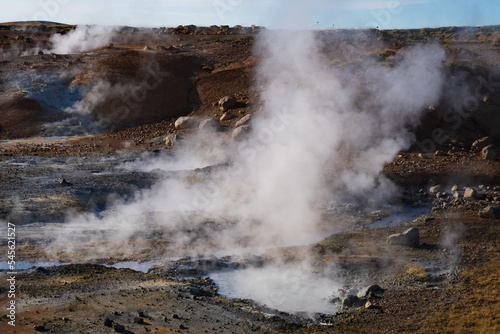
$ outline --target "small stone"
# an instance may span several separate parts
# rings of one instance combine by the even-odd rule
[[[244,139],[248,133],[250,129],[249,126],[245,125],[237,128],[232,131],[232,138],[237,141]]]
[[[400,234],[395,234],[388,237],[388,243],[391,245],[395,245],[413,247],[417,247],[420,245],[419,234],[419,230],[416,228],[411,228]]]
[[[464,194],[464,198],[475,198],[477,193],[476,190],[470,187],[468,187],[467,189],[466,187]]]
[[[237,101],[235,97],[231,96],[225,96],[219,100],[218,104],[220,107],[222,111],[226,111],[234,107],[237,103]]]
[[[451,189],[452,192],[457,192],[458,190],[458,186],[456,185],[454,185]]]
[[[350,295],[342,299],[341,303],[343,307],[351,307],[355,305],[358,301],[360,299],[356,296],[354,295]]]
[[[171,135],[167,135],[165,139],[165,145],[169,147],[171,147],[175,145],[175,143],[182,139],[182,135],[178,134],[169,134]]]
[[[112,327],[113,323],[113,320],[109,319],[111,318],[106,318],[104,321],[104,326],[108,327]]]
[[[376,285],[371,285],[363,288],[357,293],[357,297],[360,298],[369,298],[380,294],[384,292],[385,290],[380,287],[381,286],[374,284]]]
[[[114,327],[115,332],[122,333],[125,331],[125,326],[121,324],[115,324]]]
[[[433,195],[435,195],[441,191],[442,187],[439,185],[434,186],[430,187],[429,192]]]
[[[374,305],[369,301],[367,301],[364,306],[366,310],[367,309],[373,309],[374,307]]]
[[[186,328],[182,323],[180,324],[179,324],[178,328],[181,329],[186,329]]]
[[[172,317],[172,319],[179,319],[179,316],[177,314],[173,314]]]
[[[447,154],[447,153],[441,150],[436,150],[438,151],[435,151],[434,155],[437,156],[446,156]]]
[[[500,219],[500,206],[489,206],[479,211],[479,216],[482,218],[487,218]]]
[[[229,112],[225,112],[220,118],[220,122],[225,121],[235,118],[236,117]]]
[[[194,117],[179,117],[175,122],[175,128],[179,130],[184,129],[188,129],[193,127],[196,125],[196,121]]]
[[[140,317],[134,317],[134,320],[133,318],[134,323],[141,324],[143,324],[144,323],[144,319]]]
[[[46,330],[45,326],[43,325],[35,325],[33,329],[36,331],[41,332],[45,332]]]
[[[220,127],[220,123],[217,119],[213,118],[209,118],[201,122],[199,126],[199,130],[205,131],[208,132],[214,131],[218,131]]]
[[[243,117],[237,122],[236,121],[235,127],[239,127],[241,126],[248,125],[250,122],[252,118],[252,116],[253,115],[249,114]]]

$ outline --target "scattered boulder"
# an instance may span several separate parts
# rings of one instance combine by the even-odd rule
[[[410,228],[404,232],[399,234],[390,235],[388,238],[388,243],[391,245],[395,245],[413,247],[417,247],[420,245],[419,234],[419,230],[416,228]]]
[[[144,324],[144,319],[140,317],[134,317],[133,322],[137,324]]]
[[[121,324],[115,324],[114,328],[115,332],[121,333],[125,332],[125,326]]]
[[[182,139],[182,136],[179,134],[170,134],[165,137],[165,145],[169,147],[170,147],[174,146],[176,142]]]
[[[481,150],[487,146],[492,145],[493,143],[493,139],[492,141],[491,137],[486,136],[475,141],[474,142],[471,147],[471,149],[476,150]]]
[[[374,284],[376,285],[371,285],[363,288],[358,292],[357,297],[360,298],[371,298],[371,297],[379,295],[385,291],[385,290],[380,287],[381,286]]]
[[[243,117],[237,122],[236,121],[235,127],[240,127],[246,125],[248,125],[252,119],[252,115],[250,114],[247,115]]]
[[[199,126],[199,130],[208,131],[215,131],[219,130],[220,126],[220,122],[216,119],[214,118],[210,118],[201,122]]]
[[[493,145],[488,145],[482,149],[481,155],[484,160],[489,160],[493,161],[499,159],[500,157],[500,149],[496,147]]]
[[[104,321],[104,326],[108,327],[112,327],[113,323],[113,320],[109,319],[111,318],[106,318]]]
[[[175,128],[179,130],[191,128],[195,126],[196,125],[196,121],[194,117],[181,117],[177,119],[175,123]]]
[[[441,193],[442,187],[439,185],[434,186],[430,187],[429,192],[433,195],[435,195],[439,193],[440,191]]]
[[[229,112],[225,112],[220,118],[221,123],[223,121],[229,120],[234,118],[236,117]]]
[[[237,141],[244,139],[248,133],[250,129],[251,128],[247,125],[243,125],[238,127],[232,131],[232,138]]]
[[[464,194],[464,198],[475,198],[477,193],[475,189],[470,187],[468,187],[467,189],[466,187]]]
[[[359,301],[359,299],[357,296],[353,295],[349,295],[342,299],[341,305],[344,307],[352,307],[356,305]]]
[[[218,104],[220,107],[222,111],[226,111],[234,107],[237,103],[237,101],[235,97],[233,96],[225,96],[219,100]]]
[[[500,206],[489,206],[479,211],[479,216],[482,218],[487,218],[500,219]]]
[[[369,301],[367,301],[364,306],[366,310],[367,309],[375,309],[376,307]]]

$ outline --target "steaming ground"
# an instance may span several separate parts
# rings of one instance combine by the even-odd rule
[[[383,51],[393,57],[389,65],[367,46],[383,42],[354,43],[348,50],[338,46],[336,36],[314,40],[323,34],[267,32],[256,38],[253,48],[257,68],[251,90],[248,68],[240,68],[239,58],[253,64],[242,45],[254,40],[231,35],[210,37],[180,36],[169,50],[142,50],[143,46],[121,44],[108,49],[79,54],[30,56],[0,65],[6,74],[18,67],[30,71],[42,63],[46,72],[62,67],[71,69],[69,76],[37,76],[33,87],[27,78],[23,91],[53,81],[46,89],[56,93],[91,78],[100,79],[56,105],[47,95],[30,92],[35,102],[71,116],[73,120],[85,119],[95,123],[98,132],[103,119],[92,110],[106,104],[106,95],[115,96],[123,89],[128,96],[143,85],[143,78],[92,76],[92,71],[145,71],[150,59],[171,70],[178,65],[187,67],[164,82],[188,78],[197,84],[189,87],[190,93],[180,98],[199,117],[218,115],[212,103],[227,94],[235,94],[240,104],[230,111],[235,119],[223,122],[222,132],[175,131],[185,137],[172,149],[143,152],[128,152],[161,146],[165,134],[174,132],[175,114],[167,114],[174,119],[114,133],[71,139],[32,139],[1,143],[2,168],[7,174],[1,188],[2,216],[19,224],[19,256],[38,260],[103,263],[145,270],[152,260],[160,264],[147,273],[83,263],[50,268],[34,268],[20,273],[24,296],[20,298],[19,324],[31,332],[35,323],[48,332],[107,332],[109,323],[124,324],[130,332],[173,330],[239,332],[320,332],[330,328],[318,324],[331,324],[342,333],[392,329],[397,332],[426,331],[430,322],[435,329],[448,322],[461,326],[454,316],[462,310],[479,309],[489,323],[484,333],[495,326],[496,284],[498,230],[494,218],[478,218],[478,211],[498,202],[499,189],[489,185],[499,161],[482,161],[478,149],[468,149],[485,128],[460,131],[460,138],[440,146],[449,152],[404,152],[415,140],[413,133],[424,111],[427,129],[430,113],[445,131],[449,118],[434,106],[443,94],[462,101],[467,99],[466,74],[448,83],[450,46],[431,44]],[[58,37],[62,52],[81,52],[114,40],[115,30],[100,32],[89,26]],[[340,304],[338,288],[353,291],[376,282],[387,291],[370,299],[372,307],[337,311]],[[416,248],[388,245],[387,237],[412,227],[419,228],[421,244]],[[392,217],[400,198],[418,208],[433,202],[432,214],[421,217]],[[245,113],[254,114],[247,137],[240,142],[230,138],[229,131]],[[474,172],[487,182],[476,188],[478,198],[464,199],[465,187],[477,181]],[[397,186],[381,173],[385,164],[385,172],[406,176]],[[8,156],[12,152],[44,153],[47,157]],[[328,46],[334,54],[345,54],[341,66],[334,65]],[[442,185],[437,195],[428,188],[430,177]],[[469,317],[463,328],[471,328],[483,320]],[[84,39],[91,34],[98,44],[90,47]],[[225,53],[214,66],[212,52]],[[481,107],[486,109],[492,102],[481,95]],[[201,64],[213,73],[190,69]],[[21,189],[17,202],[7,196]],[[78,128],[70,122],[57,127]],[[115,153],[103,159],[92,155]],[[361,32],[383,36],[387,32]],[[172,40],[153,36],[152,41]],[[451,179],[445,171],[457,171]],[[206,274],[221,285],[217,288]],[[8,325],[1,320],[0,332]],[[390,225],[384,219],[397,219]]]
[[[411,129],[417,125],[423,109],[438,100],[443,80],[441,69],[445,54],[438,46],[416,47],[404,51],[394,69],[373,68],[358,76],[354,73],[332,69],[317,51],[319,45],[311,32],[272,32],[261,35],[255,51],[263,56],[257,72],[264,108],[253,120],[251,132],[243,142],[228,142],[224,134],[193,135],[175,156],[133,163],[126,167],[140,170],[200,168],[219,165],[208,173],[192,180],[163,180],[148,190],[138,192],[133,200],[120,200],[110,204],[106,213],[98,215],[86,214],[68,218],[61,236],[54,245],[54,254],[60,245],[67,245],[72,235],[78,238],[87,230],[98,229],[95,237],[105,248],[108,240],[125,242],[153,226],[170,234],[172,243],[181,248],[188,244],[194,255],[223,248],[230,252],[233,247],[269,247],[287,244],[297,236],[314,234],[321,212],[317,208],[331,201],[353,202],[375,209],[398,197],[398,188],[381,175],[384,164],[392,160],[399,151],[409,147],[412,142]],[[334,174],[327,183],[323,177],[327,171]],[[359,96],[367,94],[364,104],[358,103]],[[342,168],[339,162],[350,162],[349,169]],[[111,253],[111,248],[96,253]]]

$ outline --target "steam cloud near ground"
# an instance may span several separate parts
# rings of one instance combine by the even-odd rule
[[[69,218],[51,249],[54,255],[62,247],[81,242],[95,242],[94,256],[110,256],[117,250],[115,241],[124,241],[159,230],[173,242],[172,249],[183,250],[188,254],[233,254],[246,247],[253,250],[289,245],[305,244],[313,242],[321,212],[319,207],[331,201],[355,201],[369,207],[384,204],[398,195],[398,188],[381,174],[384,163],[391,161],[399,151],[408,147],[413,139],[410,130],[418,124],[422,111],[439,99],[444,79],[441,69],[445,54],[438,46],[415,47],[405,50],[393,68],[371,67],[357,73],[330,67],[327,60],[318,52],[319,46],[312,32],[275,32],[262,34],[256,48],[262,60],[257,72],[264,108],[254,119],[253,130],[247,139],[238,143],[228,140],[225,134],[194,134],[176,154],[175,158],[157,158],[128,164],[125,168],[174,170],[189,169],[222,163],[226,165],[194,180],[165,179],[149,189],[137,193],[134,199],[123,199],[110,204],[109,209],[99,214],[81,214]],[[289,273],[299,282],[318,282],[317,289],[300,286],[311,298],[306,302],[312,310],[324,311],[325,303],[318,297],[329,285],[309,272],[283,266],[280,272]],[[274,285],[286,282],[271,267],[244,273],[247,282],[266,277],[259,293],[265,303],[277,291]],[[289,307],[276,305],[292,312],[299,306],[283,300]],[[233,281],[242,288],[253,288],[247,286],[236,276]],[[120,251],[134,253],[133,247],[121,246]]]
[[[116,28],[110,26],[88,25],[79,25],[73,30],[64,35],[60,34],[54,34],[51,38],[52,48],[49,52],[59,54],[68,54],[85,52],[106,46],[113,38]]]
[[[417,125],[423,108],[438,101],[444,78],[440,69],[445,54],[438,46],[418,47],[406,50],[395,67],[390,69],[374,67],[358,75],[329,67],[326,60],[317,51],[318,45],[311,32],[270,32],[263,35],[257,47],[264,57],[258,71],[259,83],[265,87],[261,94],[266,108],[256,116],[251,135],[242,143],[230,144],[219,134],[194,136],[175,160],[160,160],[144,162],[143,168],[150,164],[163,169],[192,168],[228,162],[230,166],[196,182],[167,179],[136,195],[133,200],[124,200],[113,203],[101,218],[89,213],[72,217],[67,224],[68,229],[99,229],[99,237],[126,240],[153,226],[159,227],[172,235],[172,240],[182,246],[187,244],[197,252],[205,251],[206,242],[196,243],[200,236],[192,231],[205,225],[203,241],[208,237],[217,247],[230,248],[237,246],[270,246],[309,241],[299,236],[311,235],[319,218],[318,206],[333,200],[350,200],[374,206],[397,196],[397,188],[380,174],[385,163],[391,161],[399,151],[408,147],[413,139],[409,130]],[[215,222],[219,227],[207,228],[207,222]],[[332,176],[325,182],[326,166]]]

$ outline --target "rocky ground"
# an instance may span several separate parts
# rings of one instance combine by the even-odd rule
[[[6,314],[0,318],[1,333],[146,333],[216,333],[290,333],[352,333],[421,332],[494,333],[500,331],[499,250],[500,162],[495,150],[498,143],[499,105],[498,90],[499,61],[498,29],[491,26],[463,32],[450,28],[397,31],[340,31],[341,38],[320,34],[327,42],[323,52],[332,59],[332,66],[352,66],[364,59],[391,64],[394,52],[408,44],[426,43],[429,37],[440,41],[447,52],[451,81],[472,80],[473,89],[479,84],[476,109],[459,118],[447,117],[448,105],[430,106],[415,134],[415,144],[384,167],[384,173],[402,187],[401,207],[424,210],[416,216],[391,219],[393,211],[367,211],[354,206],[333,207],[323,213],[322,227],[341,226],[341,231],[311,245],[269,249],[259,257],[178,258],[183,250],[171,248],[168,235],[150,233],[143,239],[129,241],[136,253],[120,253],[124,245],[116,244],[116,254],[104,254],[82,264],[81,254],[94,252],[98,245],[82,242],[73,253],[58,254],[58,259],[72,264],[21,269],[16,276],[16,327],[9,326]],[[60,55],[29,53],[48,47],[50,32],[64,32],[72,27],[42,24],[36,32],[22,31],[11,25],[0,25],[0,38],[4,52],[0,61],[0,151],[0,218],[15,223],[18,231],[17,261],[52,261],[44,245],[52,239],[47,226],[59,226],[67,215],[77,212],[101,212],[117,193],[124,198],[149,187],[160,178],[174,178],[192,182],[211,169],[141,172],[120,168],[125,163],[154,156],[175,154],[178,142],[171,140],[194,134],[192,127],[175,126],[178,118],[185,115],[196,119],[215,118],[226,141],[234,140],[234,129],[245,116],[260,112],[259,92],[252,75],[258,57],[252,50],[258,28],[239,29],[183,27],[168,31],[123,29],[110,46],[80,54]],[[330,314],[290,314],[244,299],[222,297],[209,275],[214,271],[281,265],[297,265],[309,257],[314,275],[342,282],[342,289],[324,292],[337,311]],[[59,96],[58,101],[73,101],[76,89],[84,89],[98,83],[145,82],[151,72],[144,63],[158,65],[159,72],[168,72],[175,82],[159,79],[158,84],[147,91],[147,102],[139,98],[131,102],[141,114],[114,112],[112,105],[128,106],[124,99],[131,91],[101,98],[93,107],[93,112],[77,122],[41,96]],[[145,272],[108,266],[121,261],[163,261],[167,257],[172,259]],[[353,38],[366,44],[363,53],[337,54],[340,46],[352,43]],[[2,272],[0,307],[5,310],[9,302],[6,271]],[[225,109],[218,101],[225,96],[233,96],[236,103]],[[376,34],[376,44],[365,34]],[[2,250],[8,241],[2,239]]]

